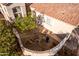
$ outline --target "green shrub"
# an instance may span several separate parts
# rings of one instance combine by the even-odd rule
[[[17,45],[15,34],[14,36],[10,28],[5,25],[4,21],[0,21],[0,55],[3,56],[9,56],[13,55],[11,56],[18,55],[19,55],[16,49],[18,48]]]
[[[34,29],[35,28],[37,27],[35,21],[35,17],[31,17],[30,13],[29,16],[26,16],[22,18],[17,17],[15,21],[14,26],[15,26],[21,30],[21,31]]]

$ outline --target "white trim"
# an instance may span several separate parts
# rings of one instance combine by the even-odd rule
[[[24,17],[24,15],[23,11],[22,6],[20,6],[21,12],[22,13],[22,17]]]
[[[9,6],[7,6],[7,10],[10,10],[8,12],[10,16],[12,19],[15,19],[15,17],[13,13],[12,8],[17,7],[19,6],[21,10],[21,13],[22,17],[26,16],[26,12],[25,3],[14,3]],[[9,13],[9,12],[10,12],[11,13]]]
[[[7,9],[5,5],[4,8],[8,17],[9,17],[9,14]]]

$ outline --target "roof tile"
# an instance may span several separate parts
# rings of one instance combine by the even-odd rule
[[[31,7],[36,8],[34,9],[40,12],[42,12],[47,15],[55,18],[63,21],[67,23],[69,23],[73,25],[77,25],[79,22],[79,4],[67,4],[69,3],[65,4],[61,3],[63,4],[52,3],[54,4],[48,3],[37,3],[39,4],[33,3],[35,4],[31,4]]]

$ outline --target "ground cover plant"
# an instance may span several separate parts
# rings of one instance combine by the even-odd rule
[[[14,56],[22,54],[21,53],[21,51],[19,45],[17,41],[17,39],[13,33],[12,32],[11,28],[7,26],[6,27],[5,21],[0,20],[0,56]]]

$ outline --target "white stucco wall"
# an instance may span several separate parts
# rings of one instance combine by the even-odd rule
[[[68,23],[66,23],[62,21],[49,16],[44,14],[44,20],[48,19],[48,21],[49,21],[51,25],[50,25],[45,22],[42,23],[43,26],[54,33],[58,34],[63,33],[71,33],[71,32],[74,28],[75,26],[72,25]],[[42,13],[39,13],[41,12],[36,11],[36,16],[37,16]],[[30,8],[33,10],[34,10],[34,8]]]
[[[12,5],[8,6],[7,7],[8,12],[10,17],[12,17],[12,19],[15,19],[12,9],[13,8],[19,6],[20,6],[23,18],[26,14],[26,12],[25,3],[13,3]]]

